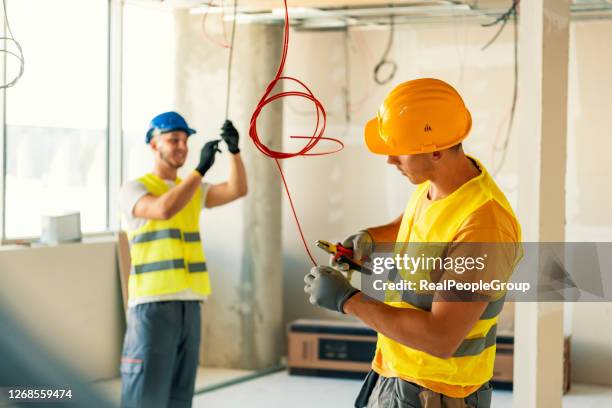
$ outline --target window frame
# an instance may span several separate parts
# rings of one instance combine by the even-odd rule
[[[6,129],[6,89],[1,89],[2,95],[0,99],[0,172],[0,200],[0,237],[1,239],[0,244],[4,243],[6,229],[5,225],[6,213],[5,209],[6,197],[6,182],[7,158],[6,154],[7,150]],[[6,84],[6,53],[2,53],[1,71],[0,78],[1,82]],[[7,32],[6,19],[3,15],[1,27],[2,36],[6,37]],[[3,42],[3,46],[6,50],[7,43],[6,38]]]
[[[105,140],[106,150],[105,168],[106,190],[106,203],[105,230],[82,234],[85,237],[94,237],[112,234],[119,230],[119,215],[117,202],[123,171],[122,88],[123,0],[107,0],[107,44],[106,51],[107,55],[106,130]],[[22,243],[31,243],[38,240],[41,236],[18,238],[11,238],[6,236],[6,202],[7,144],[6,103],[6,89],[2,89],[0,99],[0,245]],[[7,53],[2,53],[0,65],[0,79],[2,83],[6,83],[6,75]],[[3,15],[0,31],[6,37],[6,20]],[[6,39],[3,44],[6,48]]]

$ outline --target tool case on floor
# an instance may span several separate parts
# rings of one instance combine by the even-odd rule
[[[303,375],[344,378],[364,378],[370,369],[376,346],[376,332],[359,322],[315,320],[300,319],[289,324],[288,331],[288,363],[289,373],[293,375]]]
[[[353,322],[300,319],[289,324],[288,343],[288,365],[289,373],[293,375],[302,375],[343,378],[364,378],[370,369],[376,346],[376,332],[360,322]],[[497,340],[497,350],[492,383],[495,389],[512,389],[513,383],[514,335],[498,335]],[[570,336],[564,340],[564,367],[563,392],[569,391],[571,383],[570,372]]]

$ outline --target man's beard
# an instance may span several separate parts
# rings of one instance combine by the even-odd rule
[[[170,167],[174,169],[178,169],[182,167],[183,163],[178,164],[173,162],[171,159],[171,155],[166,153],[164,150],[160,150],[160,159]]]

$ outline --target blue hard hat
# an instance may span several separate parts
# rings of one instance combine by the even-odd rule
[[[146,144],[150,143],[155,130],[159,130],[162,133],[166,133],[174,131],[184,131],[189,136],[197,132],[194,129],[190,128],[184,118],[179,113],[172,111],[165,112],[154,117],[150,123],[149,128],[146,134]]]

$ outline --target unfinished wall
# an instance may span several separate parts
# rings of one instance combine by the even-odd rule
[[[372,79],[372,71],[384,49],[388,36],[387,30],[350,30],[348,35],[343,32],[293,33],[286,72],[306,81],[326,106],[329,118],[327,135],[340,138],[347,144],[344,150],[331,156],[289,160],[285,162],[286,172],[309,245],[318,239],[339,240],[362,228],[388,222],[401,213],[414,187],[392,167],[386,164],[386,157],[369,154],[363,143],[363,124],[374,116],[385,95],[400,82],[420,77],[437,77],[454,85],[463,96],[473,116],[473,131],[465,143],[466,151],[478,158],[491,170],[493,166],[493,141],[505,135],[504,121],[510,109],[512,89],[512,31],[505,32],[490,49],[481,52],[480,47],[489,40],[492,31],[475,26],[463,26],[459,20],[457,25],[398,27],[391,56],[398,64],[397,74],[390,83],[379,87]],[[335,313],[312,307],[303,294],[301,283],[304,273],[311,267],[298,236],[291,214],[285,204],[283,231],[285,239],[285,317],[287,322],[300,317],[346,318]],[[313,122],[312,107],[293,98],[285,102],[285,136],[312,132]],[[515,202],[517,154],[515,145],[511,143],[506,165],[497,179],[511,201]],[[318,261],[327,263],[327,256],[315,248]],[[322,141],[321,149],[335,147]],[[345,46],[348,47],[348,70],[346,65]],[[350,102],[347,110],[346,88]]]
[[[417,25],[398,28],[392,55],[399,67],[395,80],[380,87],[372,81],[372,70],[384,48],[388,34],[386,30],[352,30],[348,32],[292,32],[286,73],[305,81],[326,106],[328,115],[327,135],[342,139],[347,144],[343,151],[330,156],[297,158],[283,161],[283,166],[308,245],[319,263],[327,263],[327,256],[313,245],[316,239],[339,240],[361,228],[386,222],[401,213],[413,187],[381,158],[370,154],[362,143],[363,124],[374,115],[385,94],[400,82],[418,77],[438,77],[454,85],[463,96],[475,120],[472,133],[465,143],[466,151],[480,159],[491,172],[501,159],[493,145],[502,145],[510,110],[513,81],[513,36],[510,24],[489,50],[480,50],[497,29],[464,24],[459,18],[454,24],[428,26]],[[573,23],[570,54],[570,85],[567,185],[567,240],[611,240],[612,221],[605,175],[611,171],[612,164],[606,157],[610,142],[605,119],[611,105],[606,96],[612,94],[612,80],[606,68],[612,65],[612,26],[606,21]],[[240,363],[239,342],[227,342],[227,333],[235,333],[240,327],[236,300],[241,256],[246,251],[240,233],[245,228],[244,219],[235,215],[244,212],[243,201],[204,213],[203,222],[204,243],[210,263],[215,294],[205,307],[208,317],[206,341],[210,348],[203,359],[207,362]],[[194,145],[199,146],[216,135],[223,118],[226,53],[202,38],[198,17],[182,15],[178,39],[177,103],[201,131]],[[612,379],[605,369],[612,359],[612,350],[605,340],[612,337],[612,312],[607,305],[579,305],[566,307],[566,331],[573,332],[573,380],[612,384]],[[310,306],[303,292],[303,276],[311,266],[300,239],[286,198],[283,192],[282,252],[283,256],[284,323],[303,317],[342,319],[347,317]],[[303,146],[303,141],[290,140],[289,135],[310,135],[314,126],[313,104],[294,98],[284,99],[283,128],[284,151],[295,151]],[[513,133],[510,140],[507,158],[496,179],[512,203],[516,203],[517,169],[530,164],[523,162]],[[210,180],[223,180],[227,169],[224,156],[210,173]],[[254,100],[232,102],[233,109],[253,109]],[[277,55],[260,62],[275,70],[278,63]],[[316,150],[332,150],[336,145],[322,141]],[[251,37],[240,46],[259,46],[260,42]],[[266,78],[250,75],[247,80],[267,81],[273,76],[267,73]],[[244,64],[247,73],[254,63],[238,59],[236,64]],[[245,140],[247,123],[238,121],[239,128]],[[249,182],[280,183],[280,179],[266,179]],[[235,84],[237,91],[248,83]],[[194,155],[186,168],[195,165]],[[347,112],[346,94],[350,100]]]
[[[566,240],[570,242],[612,242],[612,213],[609,208],[612,197],[608,175],[612,173],[612,163],[609,159],[609,153],[612,148],[609,121],[612,105],[609,97],[612,93],[612,77],[609,70],[612,65],[612,25],[609,20],[573,23],[571,35],[570,62],[570,86],[569,111],[570,115],[568,149],[566,217],[567,221]],[[609,369],[612,365],[612,303],[577,303],[570,305],[569,330],[572,334],[572,371],[575,381],[580,382],[612,385],[612,373]]]
[[[280,186],[277,181],[276,167],[273,162],[257,151],[248,138],[248,130],[251,114],[261,95],[275,72],[275,66],[267,63],[278,60],[282,39],[280,26],[248,25],[237,27],[233,69],[231,99],[229,117],[241,134],[241,147],[249,182],[249,195],[245,198],[221,207],[203,210],[201,230],[213,292],[204,305],[203,348],[202,363],[207,366],[258,369],[278,364],[281,356],[282,330],[281,254],[280,215],[281,211]],[[175,19],[177,29],[176,84],[175,104],[190,120],[199,132],[191,142],[192,152],[184,169],[195,168],[201,147],[206,141],[218,138],[225,116],[226,80],[228,51],[205,39],[202,31],[201,16],[193,16],[185,12],[176,12]],[[282,138],[282,105],[274,104],[265,110],[259,123],[262,141],[272,148],[280,149]],[[214,167],[205,177],[205,181],[216,183],[227,180],[229,153],[222,143],[223,154],[217,155]],[[213,36],[219,34],[211,20],[209,27]]]
[[[240,328],[237,301],[241,261],[243,249],[242,230],[244,225],[242,215],[244,202],[239,201],[214,209],[204,210],[201,214],[200,228],[213,292],[203,306],[202,353],[200,360],[201,364],[209,366],[242,367],[240,341],[227,342],[227,335],[237,339]],[[220,128],[224,120],[225,91],[225,75],[227,60],[227,52],[206,41],[198,24],[200,20],[183,12],[176,12],[175,17],[177,52],[176,50],[175,105],[190,121],[190,125],[199,131],[191,139],[191,149],[185,169],[193,169],[197,164],[201,147],[208,141],[219,137]],[[217,156],[215,164],[203,179],[208,182],[214,183],[222,181],[227,177],[228,167],[227,152]],[[238,129],[244,134],[242,123],[237,123]]]
[[[287,72],[304,80],[323,101],[329,112],[328,135],[339,136],[348,144],[345,150],[332,156],[287,161],[285,167],[309,244],[318,239],[339,240],[360,228],[388,221],[401,212],[412,187],[379,157],[369,154],[362,143],[362,125],[374,115],[385,94],[397,83],[418,77],[437,77],[452,83],[463,96],[473,116],[474,126],[469,138],[464,143],[466,151],[480,159],[491,172],[500,159],[492,146],[503,143],[511,100],[513,80],[513,38],[511,25],[486,52],[479,49],[491,38],[492,30],[470,25],[464,26],[459,19],[455,25],[402,27],[397,32],[392,56],[400,66],[395,78],[389,85],[377,86],[372,79],[372,71],[386,43],[387,31],[351,31],[348,38],[349,54],[348,85],[344,54],[345,33],[294,33],[290,47]],[[612,106],[607,96],[612,95],[612,77],[608,74],[612,61],[612,25],[607,21],[572,23],[570,64],[567,184],[567,241],[610,241],[612,237],[612,214],[609,210],[610,194],[606,175],[612,171],[612,163],[607,158],[611,145],[606,117]],[[612,384],[612,376],[607,368],[612,364],[612,348],[607,340],[612,338],[612,310],[608,304],[566,304],[565,332],[573,333],[573,381]],[[283,232],[285,239],[285,318],[287,322],[299,317],[346,318],[334,313],[312,307],[302,293],[301,279],[309,265],[285,201]],[[514,133],[511,137],[506,162],[496,179],[512,204],[516,204],[517,167],[530,165],[522,161]],[[312,107],[289,100],[285,105],[285,134],[307,134],[312,128]],[[345,90],[348,86],[350,99],[350,123],[346,123]],[[315,248],[319,262],[326,262],[326,257]],[[504,325],[512,327],[512,319],[505,319]]]

